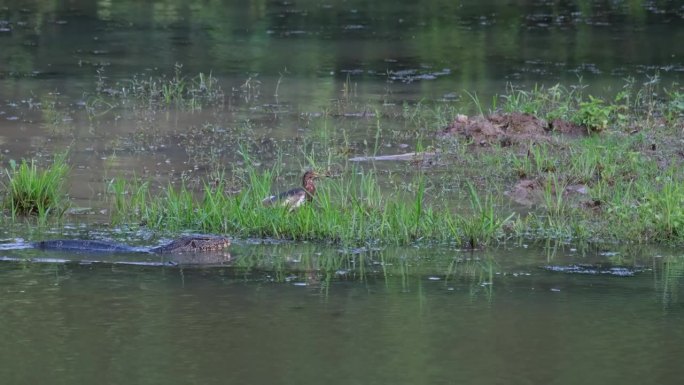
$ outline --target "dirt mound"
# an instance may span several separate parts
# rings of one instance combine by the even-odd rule
[[[558,132],[563,134],[580,136],[581,135],[587,135],[589,131],[587,128],[565,120],[559,119],[553,119],[549,124],[549,129],[555,132]]]
[[[499,145],[504,146],[532,141],[544,141],[552,131],[567,134],[586,134],[586,129],[573,123],[559,119],[555,119],[550,123],[533,115],[521,113],[511,113],[509,114],[494,114],[487,116],[481,116],[469,117],[465,115],[458,115],[454,121],[442,131],[442,136],[456,134],[464,136],[477,144],[484,146],[498,143]]]

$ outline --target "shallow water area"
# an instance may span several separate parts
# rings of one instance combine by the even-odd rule
[[[593,95],[614,95],[630,76],[639,84],[657,77],[663,85],[680,82],[684,69],[682,45],[683,12],[677,1],[622,3],[583,2],[579,4],[528,3],[499,5],[496,1],[434,2],[424,5],[413,2],[349,2],[325,4],[310,1],[224,4],[116,1],[47,2],[39,0],[19,3],[0,0],[0,149],[6,159],[39,158],[69,148],[71,165],[70,193],[76,206],[91,207],[98,213],[105,182],[116,176],[142,176],[158,186],[198,179],[242,160],[240,144],[249,143],[264,166],[279,161],[296,175],[305,165],[305,154],[321,147],[337,155],[397,154],[416,150],[418,132],[407,130],[401,118],[415,105],[427,100],[472,111],[471,97],[486,103],[512,83],[521,87],[586,84]],[[218,103],[197,110],[130,102],[115,105],[106,97],[123,98],[135,88],[146,89],[152,79],[172,81],[178,68],[185,79],[212,75],[225,92]],[[421,127],[428,134],[445,127],[448,121],[439,126]]]

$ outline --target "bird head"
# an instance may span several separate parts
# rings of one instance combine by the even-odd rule
[[[322,175],[313,170],[308,170],[304,173],[303,178],[303,184],[306,185],[308,181],[311,181],[319,178]]]

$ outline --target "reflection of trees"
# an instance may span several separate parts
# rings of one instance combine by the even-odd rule
[[[661,296],[662,303],[664,308],[668,309],[679,304],[679,295],[682,288],[682,282],[684,279],[684,256],[671,256],[654,259],[654,277],[655,285]]]
[[[527,60],[551,61],[571,66],[589,62],[599,66],[612,57],[633,56],[637,63],[651,64],[665,58],[659,49],[671,47],[677,36],[664,37],[657,47],[649,47],[649,41],[631,31],[648,23],[665,21],[678,22],[676,1],[661,1],[649,6],[658,10],[647,13],[646,1],[614,2],[546,2],[520,1],[503,6],[498,2],[458,2],[439,0],[424,2],[365,1],[333,2],[329,7],[312,0],[293,2],[287,5],[262,0],[235,2],[166,0],[162,1],[53,1],[0,2],[6,9],[0,17],[13,23],[12,42],[3,48],[0,58],[13,72],[28,73],[47,60],[58,61],[65,56],[75,66],[74,50],[80,60],[96,60],[89,54],[97,50],[111,50],[112,55],[106,58],[125,65],[126,58],[145,69],[151,63],[160,68],[171,68],[175,62],[183,62],[192,74],[198,64],[217,72],[250,71],[275,76],[285,68],[296,74],[312,74],[318,71],[338,71],[362,68],[380,74],[389,69],[418,68],[425,63],[439,70],[443,66],[458,66],[462,82],[490,78],[503,65],[523,65]],[[614,26],[609,30],[593,28],[597,23]],[[33,48],[23,43],[37,43]]]

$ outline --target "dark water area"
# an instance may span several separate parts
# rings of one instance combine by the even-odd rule
[[[406,133],[401,110],[419,103],[473,109],[465,90],[487,102],[510,84],[523,87],[584,84],[593,95],[613,95],[632,77],[637,84],[655,81],[664,86],[683,81],[684,63],[684,4],[680,1],[342,1],[12,1],[0,0],[0,163],[31,157],[45,166],[54,154],[69,150],[70,173],[67,188],[72,209],[57,227],[6,219],[0,220],[0,383],[211,384],[217,383],[476,384],[677,384],[681,382],[684,260],[678,250],[634,245],[513,244],[471,253],[452,246],[342,249],[333,245],[236,239],[228,252],[184,255],[60,253],[17,247],[13,241],[67,238],[114,240],[145,247],[177,234],[152,234],[137,224],[112,226],[107,184],[113,177],[139,178],[159,188],[184,183],[195,189],[213,170],[241,168],[239,140],[253,144],[256,162],[268,167],[279,160],[285,172],[278,185],[296,180],[314,149],[320,159],[339,150],[350,156],[404,152],[416,149],[415,132]],[[177,64],[187,76],[212,73],[227,94],[221,105],[194,111],[171,108],[106,108],[96,90],[147,78],[173,76]],[[415,169],[396,164],[372,166],[390,169],[398,183]],[[441,169],[434,180],[449,176]]]
[[[580,76],[599,92],[606,88],[619,88],[628,76],[640,78],[657,73],[667,81],[680,80],[684,69],[684,12],[680,1],[555,2],[551,1],[484,1],[376,2],[354,1],[330,2],[244,1],[227,3],[196,1],[54,1],[0,2],[0,79],[4,79],[1,91],[4,99],[23,97],[39,88],[77,95],[92,81],[96,68],[103,68],[110,78],[125,78],[148,71],[172,72],[173,65],[180,62],[189,73],[212,72],[230,86],[238,86],[251,76],[257,76],[270,98],[279,78],[284,79],[278,94],[298,99],[297,103],[313,103],[312,98],[333,98],[347,78],[357,84],[357,92],[377,98],[384,96],[392,101],[449,98],[452,93],[467,90],[485,95],[501,92],[509,81],[518,84],[574,84]]]

